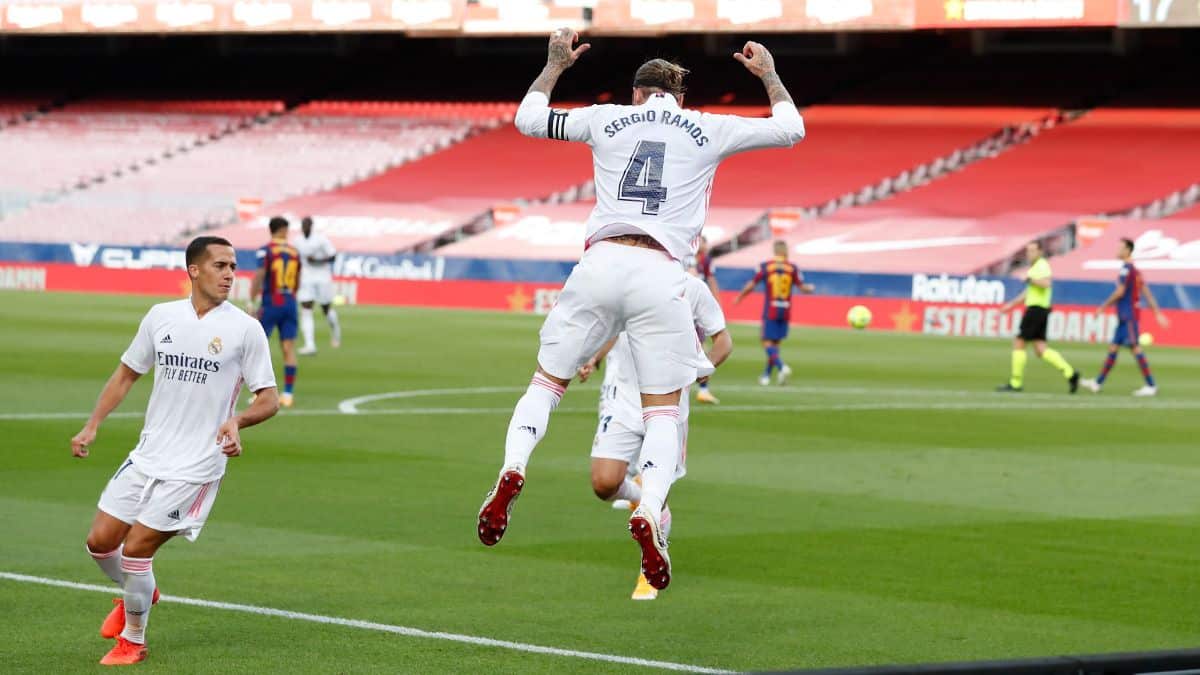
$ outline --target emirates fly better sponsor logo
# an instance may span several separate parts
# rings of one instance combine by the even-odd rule
[[[161,351],[157,353],[157,377],[165,380],[199,384],[206,384],[208,374],[214,374],[219,372],[221,365],[221,361],[179,353],[174,354]]]

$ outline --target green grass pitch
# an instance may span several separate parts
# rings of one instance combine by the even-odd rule
[[[789,387],[757,387],[762,358],[753,326],[735,326],[735,354],[713,381],[723,405],[693,411],[688,476],[673,490],[675,579],[655,602],[630,601],[639,559],[621,516],[590,494],[587,459],[595,423],[597,384],[572,387],[530,465],[527,486],[504,542],[488,550],[474,536],[476,512],[499,467],[507,415],[534,367],[537,316],[353,307],[344,309],[345,347],[301,360],[296,407],[243,434],[247,454],[233,461],[208,525],[197,543],[172,542],[157,556],[155,570],[164,593],[576,650],[735,670],[935,661],[1195,646],[1200,639],[1200,557],[1199,354],[1156,347],[1148,352],[1163,392],[1153,401],[1128,396],[1141,380],[1129,354],[1123,354],[1104,394],[1068,396],[1057,372],[1031,358],[1025,395],[995,395],[1010,363],[1006,342],[874,333],[797,329],[783,350],[796,375]],[[0,293],[0,532],[0,571],[95,584],[107,583],[82,547],[99,492],[136,439],[150,382],[142,380],[83,461],[70,457],[69,441],[112,370],[152,299]],[[163,602],[150,617],[148,672],[436,673],[639,672],[634,666],[413,637]],[[104,594],[0,580],[0,629],[5,672],[92,672],[109,645],[96,631],[111,602]],[[1103,359],[1100,346],[1058,345],[1068,360],[1090,375]],[[357,416],[338,413],[339,402],[373,393],[459,390],[363,403]]]

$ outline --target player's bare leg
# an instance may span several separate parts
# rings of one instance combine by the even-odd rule
[[[86,539],[86,548],[103,572],[118,586],[123,586],[124,579],[120,569],[121,547],[131,527],[130,525],[98,509]]]
[[[315,343],[315,330],[313,313],[314,301],[306,301],[301,303],[299,322],[300,331],[303,339],[303,345],[299,351],[299,355],[314,355],[318,352]]]
[[[291,407],[294,403],[294,386],[298,367],[297,352],[294,339],[281,339],[280,344],[284,359],[285,371],[285,381],[284,390],[280,397],[279,403],[284,407]]]
[[[135,522],[126,536],[121,557],[121,569],[124,576],[124,603],[125,624],[117,639],[117,644],[99,662],[103,665],[130,665],[146,659],[145,633],[151,608],[156,600],[157,590],[152,566],[153,558],[159,548],[176,533],[157,531]]]
[[[593,491],[599,499],[610,502],[621,500],[635,504],[634,509],[641,498],[641,484],[629,476],[629,464],[620,460],[607,458],[593,458],[591,466],[591,480]]]
[[[539,365],[526,392],[515,406],[506,437],[504,465],[499,477],[480,508],[477,531],[480,541],[489,547],[498,543],[506,531],[513,505],[524,487],[526,465],[537,443],[544,437],[551,413],[561,400],[570,380],[557,377],[548,373]]]
[[[681,441],[678,427],[681,390],[666,394],[641,394],[645,427],[645,435],[640,461],[640,470],[642,478],[642,501],[630,518],[629,525],[633,537],[642,550],[642,571],[651,586],[661,590],[670,584],[671,566],[666,539],[661,530],[660,521],[670,488],[674,480],[681,450]]]

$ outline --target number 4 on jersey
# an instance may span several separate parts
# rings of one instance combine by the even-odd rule
[[[667,188],[661,185],[665,156],[666,142],[642,140],[638,143],[622,177],[618,197],[622,201],[642,201],[642,214],[647,215],[658,215],[661,203],[667,199]]]

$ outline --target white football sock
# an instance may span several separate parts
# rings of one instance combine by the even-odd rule
[[[331,331],[331,341],[340,343],[341,337],[340,321],[336,310],[331,305],[325,313],[325,316]]]
[[[609,501],[624,500],[632,502],[640,502],[641,498],[642,490],[641,486],[636,483],[627,476]]]
[[[642,476],[642,488],[641,507],[645,508],[653,518],[660,519],[663,507],[674,479],[680,451],[679,416],[679,405],[644,407],[643,412],[645,431],[640,459],[640,472]]]
[[[301,307],[300,314],[300,327],[304,343],[303,348],[307,350],[315,348],[314,333],[314,326],[313,309]]]
[[[669,539],[673,520],[671,511],[668,505],[664,505],[660,521],[660,529],[664,537]]]
[[[517,467],[523,474],[533,450],[545,435],[550,413],[557,407],[566,388],[554,382],[540,373],[535,373],[526,392],[515,406],[506,437],[504,468]]]
[[[123,586],[124,581],[124,577],[121,570],[121,560],[123,548],[123,544],[116,549],[107,553],[97,553],[85,546],[91,556],[106,575],[115,583],[119,586]]]
[[[124,573],[124,603],[126,619],[126,625],[121,635],[127,641],[138,644],[145,644],[145,630],[151,608],[156,583],[152,569],[152,558],[133,558],[121,556],[121,568]]]

